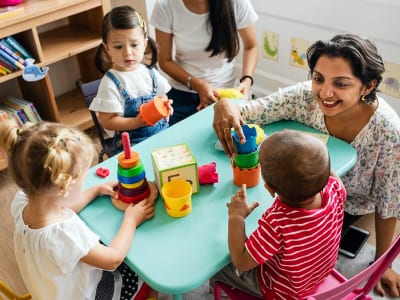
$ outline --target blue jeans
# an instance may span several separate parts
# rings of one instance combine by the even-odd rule
[[[169,124],[171,126],[176,123],[197,112],[196,107],[200,104],[200,100],[198,94],[180,90],[173,88],[167,93],[168,98],[173,100],[173,104],[172,104],[174,111],[173,115],[170,117]]]

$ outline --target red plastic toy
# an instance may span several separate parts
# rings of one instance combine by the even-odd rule
[[[106,168],[104,168],[100,167],[96,169],[96,175],[100,177],[104,178],[108,176],[109,176],[110,172],[110,170]]]

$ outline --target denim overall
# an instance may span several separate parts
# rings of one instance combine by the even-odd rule
[[[143,103],[147,103],[157,95],[158,85],[155,76],[154,70],[150,67],[148,67],[153,84],[153,89],[150,95],[139,96],[135,98],[130,96],[123,85],[120,82],[111,72],[107,71],[105,74],[114,82],[118,89],[125,102],[124,117],[136,117],[139,113],[139,108]],[[131,144],[138,143],[151,136],[168,127],[168,124],[165,119],[162,119],[153,126],[146,126],[135,129],[129,131],[130,140]],[[120,133],[116,133],[114,137],[116,143],[119,144],[121,143],[121,138]]]

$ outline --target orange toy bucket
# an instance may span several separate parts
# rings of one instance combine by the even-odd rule
[[[159,98],[155,97],[155,98],[148,102],[141,105],[139,109],[141,115],[144,122],[145,122],[149,125],[152,126],[157,123],[160,119],[167,117],[169,112],[167,106],[165,105],[165,101]]]
[[[258,164],[254,167],[250,168],[241,168],[235,165],[233,161],[234,160],[231,160],[231,164],[233,171],[233,178],[234,184],[240,187],[242,184],[246,184],[248,188],[256,186],[259,182],[260,172],[260,164]]]

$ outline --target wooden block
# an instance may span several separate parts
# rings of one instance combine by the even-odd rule
[[[154,174],[159,191],[165,183],[177,179],[182,179],[188,181],[192,186],[192,192],[196,194],[199,190],[198,174],[197,167],[197,162],[190,150],[187,144],[183,143],[184,144],[179,144],[168,147],[152,150],[151,155]]]

